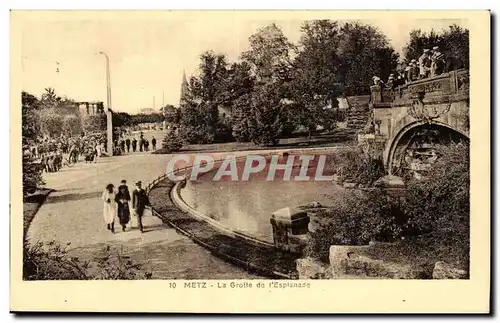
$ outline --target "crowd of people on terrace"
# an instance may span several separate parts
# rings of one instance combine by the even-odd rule
[[[41,136],[34,141],[23,146],[23,155],[28,158],[40,164],[43,170],[48,173],[58,172],[64,165],[68,166],[73,165],[83,160],[87,163],[96,163],[101,156],[106,153],[106,135],[103,133],[90,133],[75,137],[70,137],[63,134],[58,137],[46,135]],[[144,137],[141,131],[140,137],[130,136],[121,136],[114,141],[114,155],[119,155],[132,152],[145,152],[156,149],[157,140],[154,136],[150,141]]]
[[[33,159],[41,164],[42,169],[46,172],[57,172],[65,165],[76,164],[82,155],[87,163],[95,163],[105,150],[104,146],[105,140],[105,135],[101,133],[91,133],[76,137],[70,137],[63,134],[58,137],[54,137],[47,135],[41,136],[31,143],[24,146],[23,151],[24,156]]]
[[[439,47],[436,46],[431,49],[424,49],[422,54],[418,60],[412,59],[406,67],[400,70],[396,74],[390,74],[388,80],[384,83],[378,76],[373,76],[374,85],[377,85],[387,89],[392,89],[399,86],[404,85],[417,80],[436,76],[442,74],[444,71],[446,65],[444,54],[440,52]]]

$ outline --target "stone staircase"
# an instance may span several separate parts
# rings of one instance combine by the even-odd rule
[[[364,96],[357,96],[347,97],[348,106],[346,118],[347,124],[347,128],[345,129],[346,135],[356,140],[357,138],[357,133],[361,130],[363,130],[370,118],[371,112],[369,108],[369,103],[370,95]]]

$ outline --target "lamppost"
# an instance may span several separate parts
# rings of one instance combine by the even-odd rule
[[[106,112],[107,122],[107,151],[109,155],[113,155],[113,131],[111,103],[111,90],[110,71],[109,56],[104,52],[102,51],[98,53],[106,57],[106,72],[107,94],[107,108]]]

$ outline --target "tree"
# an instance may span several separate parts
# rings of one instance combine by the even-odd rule
[[[54,89],[49,87],[50,88],[45,88],[45,92],[41,95],[40,103],[42,107],[42,108],[47,109],[55,109],[58,103],[61,99],[59,96],[57,96]]]
[[[58,114],[65,115],[70,115],[79,116],[80,114],[79,108],[76,102],[74,100],[66,98],[59,99],[56,104],[55,106],[55,110],[56,110]]]
[[[455,58],[459,61],[455,64],[458,64],[453,68],[469,68],[469,30],[455,25],[449,26],[449,29],[444,31],[442,36],[444,40],[443,43],[443,51],[448,58]]]
[[[229,71],[230,85],[229,94],[231,98],[230,104],[232,113],[231,118],[231,123],[232,135],[237,141],[246,142],[250,140],[249,126],[250,128],[249,120],[252,92],[254,90],[255,82],[255,75],[252,74],[251,66],[248,62],[244,61],[232,65]]]
[[[336,54],[341,38],[340,28],[338,22],[327,20],[306,21],[301,27],[302,35],[299,45],[301,49],[293,64],[293,80],[291,84],[292,98],[295,103],[291,106],[289,119],[293,124],[300,125],[314,131],[319,124],[329,128],[335,122],[332,110],[337,107],[337,98],[342,92],[343,88],[340,82],[342,80],[339,69],[341,58]],[[324,109],[328,106],[333,109]]]
[[[29,149],[29,145],[34,142],[40,133],[40,119],[37,110],[39,107],[39,102],[36,97],[26,92],[22,92],[22,139],[23,149],[25,148]],[[40,164],[35,162],[34,160],[27,155],[23,154],[22,166],[23,194],[24,195],[31,193],[39,186],[43,184],[42,173],[42,168]]]
[[[218,120],[218,110],[219,106],[226,103],[227,99],[228,75],[227,62],[224,54],[217,54],[211,51],[207,51],[201,55],[199,68],[200,72],[199,76],[190,78],[189,90],[181,105],[181,117],[180,126],[181,136],[191,143],[212,143],[215,138]]]
[[[178,151],[182,148],[183,144],[182,139],[174,132],[176,131],[169,131],[162,141],[162,146],[163,150],[167,153],[177,152]]]
[[[83,130],[83,128],[81,118],[75,115],[66,115],[63,120],[63,131],[66,135],[73,136],[77,136],[81,134]]]
[[[396,68],[398,62],[399,56],[389,44],[386,36],[377,29],[369,25],[364,25],[357,22],[353,23],[347,23],[343,25],[340,31],[341,35],[337,50],[337,55],[340,59],[340,64],[339,69],[340,75],[339,79],[345,85],[344,94],[349,95],[360,95],[369,94],[369,86],[374,75],[378,76],[385,80]]]
[[[48,108],[41,111],[41,128],[42,132],[52,137],[60,136],[63,132],[64,120],[62,116],[56,112],[54,108]]]
[[[132,117],[132,116],[127,113],[123,112],[116,112],[118,113],[113,113],[112,118],[112,122],[114,127],[120,127],[125,126],[130,124]]]
[[[438,46],[447,59],[448,63],[447,69],[450,70],[464,67],[469,68],[469,30],[460,27],[456,25],[452,25],[448,28],[439,32],[432,30],[426,33],[419,29],[413,30],[409,33],[410,38],[403,50],[405,63],[409,63],[413,59],[418,59],[422,54],[424,49],[431,49],[435,46]]]
[[[180,110],[173,106],[174,105],[168,105],[168,104],[163,108],[163,112],[165,117],[165,121],[169,123],[174,125],[178,125],[180,121]]]
[[[41,124],[41,130],[46,134],[53,136],[58,136],[64,133],[72,136],[79,135],[82,131],[82,118],[77,104],[73,99],[58,97],[53,88],[46,88],[39,101],[38,108],[40,112]]]
[[[253,90],[237,103],[247,105],[239,108],[247,114],[248,119],[240,123],[239,128],[248,127],[241,132],[247,133],[252,142],[263,145],[276,145],[286,119],[287,98],[289,94],[287,90],[287,84],[291,79],[291,69],[292,55],[295,48],[286,38],[280,28],[273,24],[260,29],[249,38],[250,49],[242,54],[242,59],[249,64],[255,77],[255,82],[253,86]]]
[[[88,133],[97,132],[104,132],[107,128],[107,122],[106,115],[104,114],[95,114],[97,115],[92,115],[86,116],[83,122],[83,128],[84,132]]]
[[[39,103],[38,99],[34,96],[26,92],[22,92],[22,137],[23,145],[27,144],[31,142],[35,141],[40,132],[40,119],[39,115],[37,111],[39,107]]]

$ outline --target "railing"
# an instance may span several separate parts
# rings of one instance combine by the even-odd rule
[[[422,93],[435,93],[436,95],[445,94],[452,94],[467,91],[469,84],[469,70],[465,69],[461,69],[430,77],[410,82],[410,83],[399,86],[395,88],[387,89],[379,85],[373,85],[369,88],[371,93],[370,102],[372,104],[386,104],[391,103],[395,100],[400,99],[411,99],[415,94]]]

